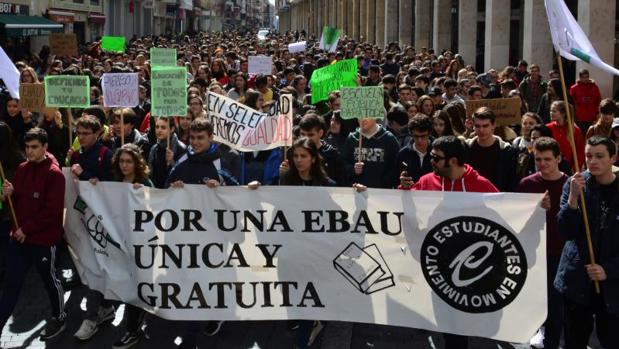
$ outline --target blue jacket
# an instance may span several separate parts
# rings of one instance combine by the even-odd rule
[[[563,250],[554,285],[557,290],[573,302],[585,305],[589,305],[594,287],[587,275],[585,265],[590,263],[585,231],[580,207],[576,209],[571,209],[568,204],[570,185],[572,177],[565,183],[562,194],[560,210],[557,216],[558,230],[567,240]],[[601,231],[600,226],[601,215],[599,186],[590,172],[586,171],[583,175],[586,181],[584,192],[596,263],[603,267],[607,275],[607,280],[600,282],[605,304],[610,314],[619,315],[619,196],[615,196],[610,206],[606,219],[606,228]],[[619,186],[619,178],[614,184]]]
[[[92,178],[96,178],[101,181],[112,181],[113,177],[111,169],[112,151],[106,147],[98,140],[93,146],[86,150],[82,148],[72,154],[70,161],[70,165],[78,164],[82,167],[83,171],[79,177],[82,181],[91,179]]]
[[[215,179],[221,182],[218,171],[221,167],[220,162],[220,155],[216,143],[211,143],[210,149],[200,154],[196,154],[189,146],[186,153],[186,154],[181,157],[172,169],[166,183],[166,188],[172,183],[179,180],[187,184],[204,184],[209,179]]]

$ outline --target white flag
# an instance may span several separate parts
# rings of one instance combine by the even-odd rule
[[[20,99],[19,98],[20,73],[11,60],[4,51],[2,47],[0,47],[0,67],[4,67],[0,71],[0,77],[4,82],[12,98]]]
[[[572,61],[581,60],[591,64],[611,74],[619,75],[619,70],[601,60],[599,56],[589,40],[565,4],[563,0],[545,0],[545,4],[547,12],[553,44],[556,50],[565,58]]]

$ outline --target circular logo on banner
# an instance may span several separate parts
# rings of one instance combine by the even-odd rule
[[[485,218],[462,216],[446,220],[436,225],[429,231],[422,244],[421,257],[422,271],[427,282],[436,294],[452,307],[467,313],[485,313],[499,310],[511,303],[517,296],[524,284],[527,274],[527,263],[524,251],[517,238],[506,228]]]

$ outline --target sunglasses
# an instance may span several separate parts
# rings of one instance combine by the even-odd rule
[[[442,157],[435,154],[432,154],[431,152],[430,156],[431,160],[435,162],[439,162],[439,161],[447,159],[445,158],[447,157]]]

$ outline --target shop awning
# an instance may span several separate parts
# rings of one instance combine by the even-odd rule
[[[92,13],[88,15],[88,20],[93,23],[102,24],[104,24],[106,20],[106,16],[101,14],[94,14]]]
[[[25,36],[41,36],[51,34],[49,33],[63,32],[63,25],[42,17],[38,16],[3,15],[0,15],[0,28],[4,29],[5,35],[14,37]]]

